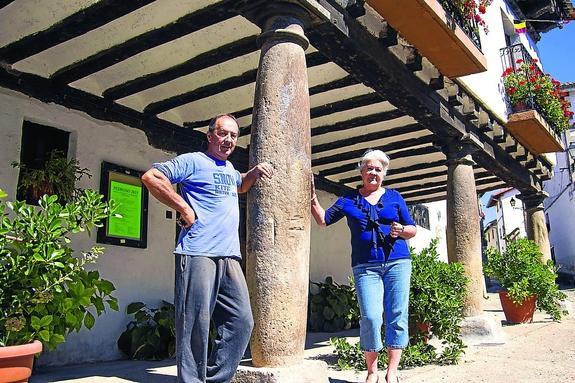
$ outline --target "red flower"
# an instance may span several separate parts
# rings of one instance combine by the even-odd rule
[[[517,64],[521,64],[525,61],[522,59],[517,59],[516,62]]]
[[[484,14],[486,11],[486,6],[484,4],[480,4],[482,5],[479,5],[478,9],[480,13]]]

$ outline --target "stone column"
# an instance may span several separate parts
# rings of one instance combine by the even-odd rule
[[[551,251],[547,228],[543,202],[546,197],[548,197],[548,193],[542,191],[538,193],[526,194],[522,193],[516,197],[520,198],[523,202],[526,215],[526,229],[528,239],[535,241],[539,247],[543,255],[543,261],[545,262],[551,259]]]
[[[309,270],[310,232],[310,185],[311,165],[310,110],[306,63],[304,51],[309,44],[303,28],[306,13],[296,5],[275,3],[261,24],[263,32],[259,38],[261,54],[256,84],[250,147],[250,167],[265,160],[274,166],[274,175],[272,179],[257,183],[248,194],[247,243],[247,281],[250,292],[255,325],[251,341],[252,362],[255,367],[283,367],[302,362],[305,341]]]
[[[460,262],[463,266],[468,279],[467,294],[465,301],[465,315],[469,317],[482,314],[483,282],[481,246],[480,217],[473,167],[475,163],[470,155],[478,148],[472,140],[463,140],[451,143],[444,150],[447,156],[448,164],[447,193],[447,236],[448,258],[449,262]]]

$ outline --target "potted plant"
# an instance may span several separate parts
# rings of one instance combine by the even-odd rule
[[[32,366],[33,355],[41,350],[41,345],[50,350],[62,343],[69,332],[78,331],[83,327],[90,329],[94,326],[95,318],[104,312],[107,306],[114,310],[118,309],[117,299],[111,295],[115,288],[112,283],[101,278],[97,270],[87,270],[86,265],[94,263],[103,250],[100,246],[85,252],[75,252],[71,246],[71,236],[93,229],[115,209],[113,202],[105,203],[102,195],[90,190],[85,190],[65,205],[58,203],[58,197],[45,195],[39,199],[39,208],[29,205],[22,201],[8,202],[0,201],[0,308],[0,376],[5,377],[10,371],[18,374],[0,382],[25,382]],[[21,354],[22,348],[28,348],[31,354],[24,368],[12,368],[6,364],[14,360],[11,353]],[[35,342],[35,346],[17,347]]]
[[[535,308],[544,311],[557,321],[565,314],[560,308],[560,302],[567,297],[561,292],[555,282],[556,278],[555,267],[550,259],[544,264],[542,254],[535,242],[525,239],[519,239],[508,244],[506,250],[502,253],[493,248],[487,249],[487,261],[484,268],[486,275],[495,278],[501,285],[503,290],[500,294],[502,305],[507,321],[511,323],[524,323],[532,320]],[[525,303],[533,305],[533,310],[528,310],[521,306]],[[515,309],[523,310],[518,313],[513,313]]]
[[[18,189],[29,203],[36,204],[42,195],[58,195],[61,202],[65,203],[72,200],[73,195],[79,191],[75,186],[76,181],[80,180],[84,176],[92,177],[87,168],[81,168],[78,161],[74,158],[68,159],[62,151],[54,150],[50,152],[46,161],[42,167],[37,169],[18,162],[13,162],[12,166],[21,168],[18,186]]]

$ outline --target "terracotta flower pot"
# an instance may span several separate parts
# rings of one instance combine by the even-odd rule
[[[26,383],[31,375],[34,358],[34,355],[42,351],[42,343],[38,341],[33,342],[28,344],[15,346],[0,347],[0,383]]]
[[[536,306],[536,296],[534,295],[530,297],[521,304],[520,305],[516,304],[508,297],[508,293],[505,291],[500,291],[499,295],[501,303],[507,322],[512,323],[525,323],[533,321],[533,316]]]

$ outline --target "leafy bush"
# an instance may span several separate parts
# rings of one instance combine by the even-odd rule
[[[40,340],[49,350],[64,342],[68,332],[78,331],[83,327],[90,329],[95,325],[94,311],[98,316],[105,312],[105,305],[114,310],[118,309],[117,299],[111,295],[115,288],[112,283],[100,277],[98,270],[87,271],[85,266],[96,262],[97,257],[104,251],[102,247],[94,247],[88,252],[75,253],[70,244],[72,235],[93,229],[115,209],[114,204],[102,202],[103,196],[91,190],[86,190],[64,206],[57,202],[58,197],[45,195],[39,200],[39,208],[28,205],[24,202],[0,202],[0,308],[0,346],[18,345]]]
[[[127,306],[127,314],[134,314],[134,319],[127,325],[127,329],[123,332],[117,342],[119,349],[132,359],[145,360],[159,360],[167,358],[173,358],[175,355],[175,310],[173,304],[162,300],[162,305],[159,309],[153,308],[148,308],[143,302],[134,302]]]
[[[359,322],[360,315],[352,276],[349,280],[350,285],[340,284],[333,281],[334,278],[327,276],[324,283],[318,282],[310,282],[309,290],[308,327],[312,331],[334,332],[357,327]]]
[[[492,248],[487,249],[487,262],[484,269],[486,275],[495,278],[508,293],[510,300],[519,305],[532,295],[537,295],[537,309],[544,311],[557,321],[565,314],[560,308],[560,303],[567,296],[559,290],[556,282],[556,270],[551,259],[544,263],[542,253],[535,242],[527,239],[518,239],[517,241],[509,243],[504,253]]]
[[[410,341],[402,356],[400,368],[419,366],[430,364],[455,364],[463,354],[465,347],[461,339],[460,322],[464,317],[463,313],[465,289],[467,282],[462,265],[458,263],[449,264],[439,261],[437,251],[437,241],[432,241],[431,246],[412,256],[412,268],[409,313]],[[335,351],[338,357],[338,367],[342,369],[365,369],[364,353],[360,351],[359,343],[352,345],[344,338],[331,338],[330,343],[335,347]],[[427,341],[435,336],[442,341],[441,353]],[[379,364],[387,365],[387,354],[383,352],[378,355]],[[419,324],[426,324],[430,327],[431,333],[418,331]],[[385,335],[386,330],[382,329],[382,339]]]

